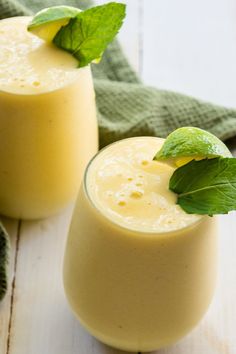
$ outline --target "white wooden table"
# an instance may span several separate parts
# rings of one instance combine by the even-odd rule
[[[229,0],[128,0],[127,19],[119,38],[130,60],[145,82],[149,84],[190,94],[220,104],[236,106],[236,1]],[[31,222],[3,219],[11,237],[11,253],[10,278],[11,282],[7,296],[0,305],[0,354],[117,354],[122,352],[103,345],[90,336],[80,325],[69,309],[63,291],[61,273],[64,246],[71,214],[72,206],[61,214],[46,220]],[[158,351],[159,354],[236,354],[236,213],[220,217],[220,252],[219,279],[215,298],[206,316],[197,328],[184,339],[171,348]]]

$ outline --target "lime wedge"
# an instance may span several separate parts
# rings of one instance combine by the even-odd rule
[[[61,27],[67,25],[70,19],[74,17],[81,11],[80,9],[68,6],[56,6],[52,7],[46,8],[37,13],[29,24],[27,28],[30,32],[42,39],[48,42],[51,42]]]
[[[173,165],[179,167],[185,164],[194,159],[199,160],[207,158],[213,158],[219,156],[228,157],[232,157],[232,155],[226,146],[222,141],[212,134],[204,130],[194,127],[182,127],[172,132],[166,139],[161,149],[157,153],[154,158],[154,160],[165,162],[173,166]]]

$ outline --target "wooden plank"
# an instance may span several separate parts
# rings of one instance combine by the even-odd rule
[[[9,285],[7,293],[4,299],[0,304],[0,353],[3,354],[7,353],[8,341],[9,333],[11,325],[11,321],[12,299],[12,293],[14,289],[15,281],[16,254],[17,233],[18,229],[18,221],[5,218],[1,218],[2,222],[6,228],[8,232],[10,237],[11,247],[9,265],[8,271],[9,277]]]
[[[170,0],[162,1],[150,0],[144,1],[143,38],[143,77],[146,83],[163,88],[185,93],[220,104],[235,107],[236,97],[236,92],[234,83],[236,75],[236,36],[236,6],[234,0],[217,1],[213,0],[202,0],[194,1],[184,0],[174,1]]]
[[[94,339],[83,329],[75,318],[70,310],[64,295],[62,280],[62,263],[66,236],[71,215],[71,208],[64,213],[48,219],[36,222],[23,222],[21,228],[18,257],[13,309],[11,330],[10,347],[9,354],[68,354],[77,354],[79,349],[80,354],[90,354],[97,353],[116,354],[120,352],[107,347],[99,343]]]
[[[124,51],[129,59],[130,63],[137,72],[140,72],[141,68],[141,62],[140,58],[141,58],[140,50],[141,42],[141,25],[140,27],[142,13],[141,8],[141,3],[140,5],[141,0],[121,0],[120,2],[126,3],[127,6],[126,11],[126,18],[118,36],[118,38]],[[96,4],[103,4],[111,0],[96,0]]]
[[[84,331],[69,309],[63,291],[61,273],[64,245],[71,213],[69,209],[66,214],[38,222],[23,222],[21,229],[21,234],[19,246],[16,285],[14,297],[10,347],[9,354],[35,354],[48,353],[53,354],[78,353],[78,347],[80,354],[116,354],[120,352],[114,349],[109,348],[99,343]],[[220,267],[219,282],[214,300],[207,315],[200,325],[187,337],[171,348],[158,351],[158,354],[181,354],[190,352],[194,354],[204,353],[211,354],[231,354],[235,352],[236,346],[234,335],[234,324],[236,316],[236,309],[233,305],[236,297],[236,285],[235,278],[236,260],[234,256],[236,251],[236,241],[235,236],[236,230],[235,213],[226,216],[220,216]]]
[[[71,210],[65,214],[39,222],[23,222],[21,229],[21,234],[19,246],[16,284],[14,296],[10,346],[9,354],[44,353],[56,354],[77,353],[79,348],[79,354],[92,353],[97,354],[104,353],[109,354],[120,353],[99,343],[83,330],[71,313],[64,297],[61,276],[61,270],[64,246]],[[172,348],[160,350],[157,354],[179,354],[191,352],[193,354],[201,352],[211,354],[230,354],[235,352],[236,346],[234,339],[234,324],[236,316],[236,310],[233,304],[236,297],[236,286],[235,277],[236,261],[235,257],[236,245],[235,235],[236,231],[235,212],[227,216],[220,217],[220,257],[221,261],[219,283],[214,301],[208,313],[205,318],[195,331]],[[5,332],[8,326],[4,325]]]

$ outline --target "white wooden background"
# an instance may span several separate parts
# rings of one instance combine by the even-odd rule
[[[236,107],[236,0],[127,0],[127,18],[119,38],[129,59],[141,76],[145,83],[163,88],[175,90],[193,95],[217,103]],[[3,219],[11,237],[11,243],[10,286],[7,296],[0,305],[0,354],[117,354],[122,352],[103,345],[90,336],[80,325],[70,311],[63,292],[61,274],[64,247],[72,208],[69,208],[61,214],[46,220],[31,222]],[[220,253],[219,280],[215,298],[205,318],[193,332],[171,348],[158,351],[159,354],[236,354],[236,223],[235,212],[229,215],[220,217]]]

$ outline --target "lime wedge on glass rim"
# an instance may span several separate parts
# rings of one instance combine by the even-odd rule
[[[162,147],[157,153],[154,158],[154,160],[167,163],[173,166],[178,167],[186,164],[192,160],[200,160],[208,158],[213,158],[218,156],[227,157],[232,157],[231,153],[224,143],[214,135],[206,131],[199,128],[193,127],[181,127],[169,134],[164,143]]]
[[[39,37],[47,42],[52,42],[52,41],[56,34],[60,29],[63,26],[67,25],[71,18],[75,17],[81,10],[77,8],[68,6],[56,6],[52,7],[46,8],[37,13],[27,27],[28,31]]]

